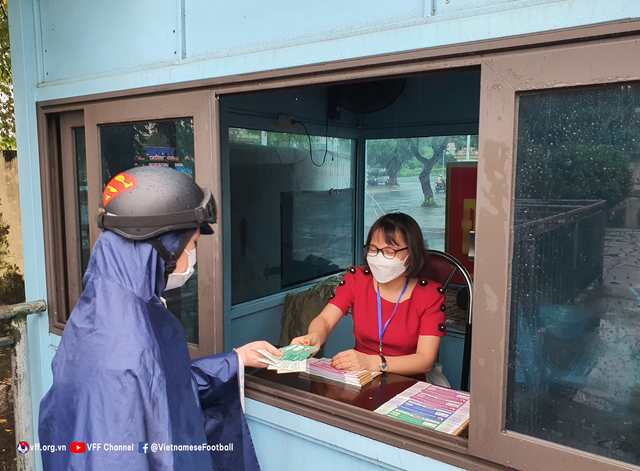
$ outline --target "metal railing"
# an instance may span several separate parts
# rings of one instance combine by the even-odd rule
[[[17,441],[25,441],[30,444],[34,444],[33,421],[33,416],[31,396],[29,362],[27,326],[26,316],[46,311],[47,307],[46,301],[40,300],[0,307],[0,319],[11,319],[12,335],[0,339],[0,346],[6,346],[13,345],[12,367],[15,423],[15,436]],[[21,454],[17,453],[17,471],[30,471],[35,469],[35,453]]]
[[[524,313],[536,314],[540,305],[572,303],[576,297],[594,282],[601,279],[603,273],[606,202],[595,200],[561,200],[555,201],[517,200],[515,207],[515,213],[512,285],[512,308]]]

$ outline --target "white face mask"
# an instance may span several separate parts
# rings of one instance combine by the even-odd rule
[[[184,285],[189,278],[193,275],[194,271],[194,267],[196,263],[196,250],[195,247],[192,251],[183,250],[188,254],[189,258],[189,265],[187,269],[184,273],[171,273],[168,278],[167,284],[165,288],[165,291],[178,288]]]
[[[367,262],[375,279],[380,283],[386,283],[395,279],[402,275],[406,271],[405,262],[407,260],[401,260],[395,257],[391,259],[385,258],[382,254],[379,253],[376,255],[367,254]]]

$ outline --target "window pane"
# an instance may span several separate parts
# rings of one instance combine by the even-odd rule
[[[640,236],[640,205],[637,200],[637,170],[640,166],[640,86],[636,84],[577,90],[524,94],[519,99],[518,140],[512,278],[511,327],[506,425],[508,429],[626,462],[640,465],[640,252],[637,247]]]
[[[392,212],[403,212],[414,218],[421,228],[429,249],[445,251],[446,186],[446,165],[451,162],[478,161],[477,145],[479,140],[476,136],[443,136],[416,138],[366,140],[367,166],[365,204],[365,238],[372,224],[382,215]]]
[[[279,292],[285,288],[337,272],[354,263],[353,245],[354,229],[354,196],[352,170],[355,159],[355,141],[330,137],[229,128],[231,179],[232,303],[236,304]],[[310,156],[309,139],[313,150]]]
[[[174,168],[194,178],[195,174],[193,120],[189,119],[176,120],[136,122],[132,124],[101,126],[100,135],[102,166],[102,180],[103,188],[117,174],[130,168],[138,166],[166,166]],[[182,321],[187,341],[194,344],[198,344],[198,297],[197,264],[195,272],[183,287],[165,292],[168,309]]]
[[[78,213],[80,225],[80,255],[83,277],[87,267],[90,256],[90,244],[89,227],[88,204],[87,177],[86,158],[85,135],[85,128],[77,128],[73,130],[74,134],[74,139],[78,193]]]

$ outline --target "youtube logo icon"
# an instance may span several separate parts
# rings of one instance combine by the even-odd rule
[[[86,443],[82,442],[72,442],[70,446],[70,451],[73,453],[85,453],[87,448]]]

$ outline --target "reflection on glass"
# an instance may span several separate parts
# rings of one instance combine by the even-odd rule
[[[82,272],[83,277],[90,259],[90,243],[89,228],[88,205],[87,178],[85,136],[85,132],[84,128],[77,128],[73,130],[74,134],[74,139],[76,163],[78,200],[78,213],[80,225],[80,252]]]
[[[100,139],[102,159],[103,186],[119,173],[127,169],[138,166],[167,166],[181,171],[195,178],[193,123],[191,118],[181,120],[155,121],[140,122],[122,125],[100,126]]]
[[[355,158],[355,141],[330,137],[229,128],[231,179],[232,303],[236,304],[279,292],[288,287],[340,271],[353,263],[354,212],[353,169]],[[312,145],[312,155],[309,151],[309,138]]]
[[[523,94],[519,100],[519,110],[510,343],[506,425],[508,429],[626,462],[640,465],[640,269],[640,205],[635,197],[639,189],[637,176],[640,165],[640,86],[635,84],[569,91]]]
[[[365,238],[372,224],[382,215],[392,212],[403,212],[414,218],[418,223],[429,248],[443,251],[445,247],[446,177],[446,166],[448,162],[478,161],[478,135],[473,136],[443,136],[416,138],[366,140],[367,174],[365,201]]]
[[[181,120],[147,121],[121,125],[100,126],[100,133],[103,188],[117,174],[130,168],[140,166],[165,166],[173,168],[195,178],[193,119],[183,119]],[[182,322],[187,341],[196,345],[199,341],[198,320],[198,299],[197,264],[195,274],[180,288],[164,292],[169,310]]]

